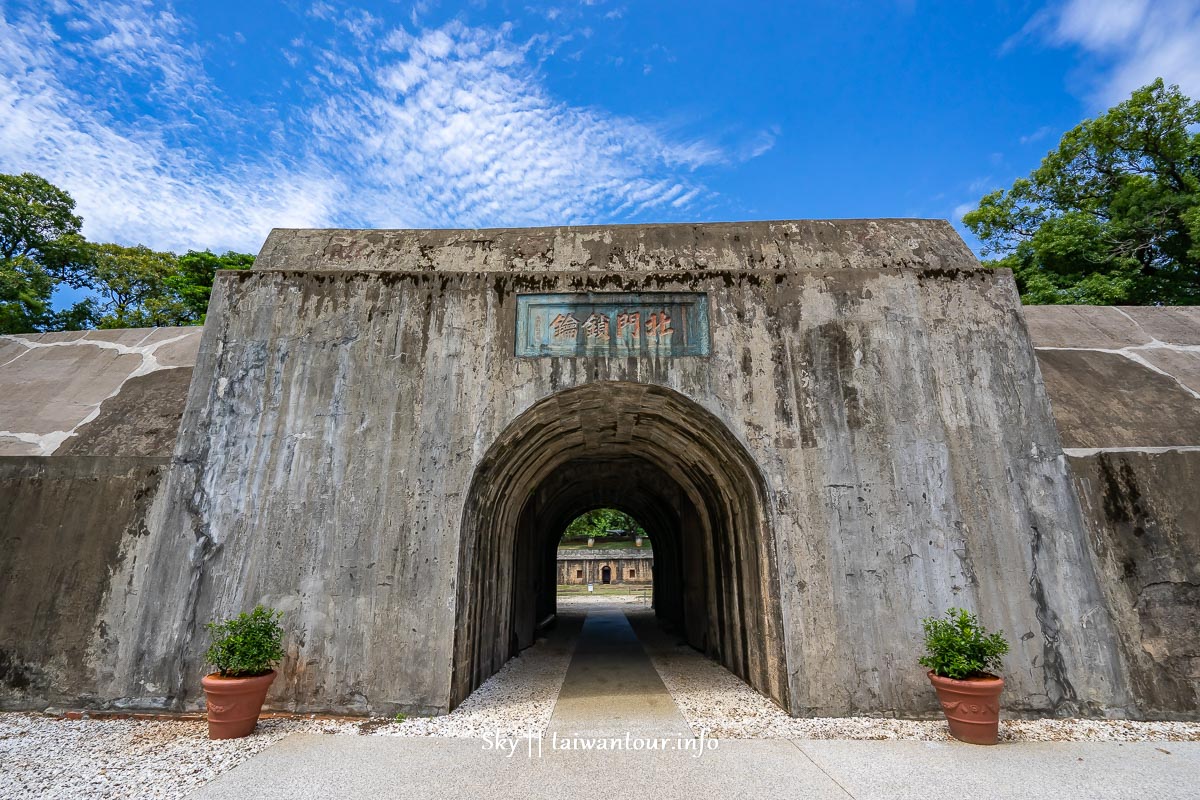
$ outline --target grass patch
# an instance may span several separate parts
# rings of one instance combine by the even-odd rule
[[[648,585],[642,586],[620,585],[609,585],[595,584],[593,592],[589,593],[586,585],[557,585],[557,592],[558,596],[582,595],[592,594],[609,596],[620,595],[639,597],[652,594],[652,587]]]

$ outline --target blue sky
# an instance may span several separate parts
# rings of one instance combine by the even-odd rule
[[[1159,75],[1200,97],[1200,2],[1123,0],[967,3],[887,2],[734,3],[562,2],[554,4],[474,2],[183,2],[0,0],[0,172],[36,171],[73,193],[90,239],[160,248],[256,251],[271,226],[452,227],[881,216],[959,217],[984,193],[1029,172],[1064,131]]]

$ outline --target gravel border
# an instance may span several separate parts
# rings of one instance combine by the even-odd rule
[[[292,733],[477,738],[488,732],[500,732],[513,737],[542,733],[550,719],[575,643],[572,635],[552,635],[510,661],[449,715],[427,718],[348,720],[285,718],[261,719],[254,734],[240,739],[215,741],[208,739],[206,720],[67,719],[35,713],[0,713],[0,800],[26,800],[34,797],[115,799],[120,798],[180,799]]]
[[[913,720],[873,717],[823,718],[794,718],[716,662],[660,630],[647,612],[632,612],[630,618],[654,666],[694,732],[720,739],[746,739],[763,738],[952,741],[944,720]],[[1083,719],[1001,720],[1000,741],[1098,741],[1121,742],[1148,741],[1200,741],[1200,723],[1186,722]]]
[[[413,717],[398,723],[384,724],[368,731],[377,735],[418,736],[436,736],[462,738],[480,738],[486,733],[500,732],[513,737],[542,734],[549,722],[575,646],[575,636],[552,635],[520,653],[519,657],[510,660],[450,714],[436,717]]]
[[[288,735],[297,732],[317,732],[321,727],[314,721],[282,719],[262,720],[253,736],[216,742],[207,738],[206,721],[68,720],[27,713],[0,713],[0,798],[16,800],[34,797],[57,798],[183,798],[203,784],[234,767]]]

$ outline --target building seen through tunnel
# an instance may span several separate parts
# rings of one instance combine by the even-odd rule
[[[556,556],[557,584],[559,588],[593,585],[608,585],[650,588],[653,583],[653,554],[651,550],[595,551],[559,548]]]
[[[615,509],[601,507],[579,515],[564,531],[557,545],[556,581],[560,594],[580,586],[610,585],[643,588],[647,597],[653,583],[654,560],[650,536],[636,519]],[[610,525],[621,525],[613,529]]]

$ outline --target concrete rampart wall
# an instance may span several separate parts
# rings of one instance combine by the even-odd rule
[[[1008,706],[1018,711],[1121,712],[1129,708],[1128,678],[1108,616],[1088,613],[1103,602],[1080,514],[1009,274],[980,270],[946,224],[940,223],[886,222],[733,226],[683,226],[636,235],[702,238],[706,245],[663,263],[656,247],[625,247],[599,265],[585,247],[586,272],[565,269],[580,258],[554,246],[556,233],[509,237],[474,231],[461,258],[415,247],[383,243],[395,251],[431,253],[429,271],[303,271],[322,264],[276,246],[263,268],[219,278],[172,473],[136,552],[138,568],[120,571],[116,583],[163,599],[152,607],[113,591],[103,613],[102,694],[138,704],[188,706],[197,702],[203,643],[198,623],[263,601],[286,611],[292,648],[271,700],[285,707],[351,711],[440,710],[447,706],[463,494],[481,457],[512,421],[538,401],[574,386],[605,381],[662,385],[712,413],[752,455],[768,485],[791,706],[800,715],[933,710],[929,688],[918,668],[919,618],[957,604],[978,608],[987,623],[1013,634]],[[517,292],[654,291],[708,292],[712,310],[712,357],[705,359],[513,358]],[[479,254],[517,266],[511,248],[542,269],[524,273],[471,271]],[[373,234],[349,233],[351,252],[369,252]]]
[[[175,443],[201,335],[200,328],[162,328],[0,336],[0,706],[20,708],[106,704],[107,698],[98,696],[95,666],[103,654],[93,648],[95,636],[104,634],[98,614],[124,555],[147,531],[145,519]]]
[[[1200,307],[1025,307],[1024,311],[1064,447],[1070,455],[1085,455],[1094,450],[1165,448],[1180,450],[1200,447]]]
[[[88,455],[118,457],[169,456],[173,447],[200,339],[201,328],[159,328],[151,329],[104,330],[0,336],[0,455]]]
[[[1102,452],[1070,459],[1088,525],[1091,530],[1108,609],[1116,621],[1123,651],[1129,663],[1136,705],[1142,714],[1156,718],[1195,718],[1200,707],[1200,490],[1200,452],[1173,450],[1162,452]]]
[[[281,707],[352,711],[444,709],[452,637],[461,503],[475,464],[502,429],[540,398],[589,382],[615,380],[664,385],[702,404],[738,437],[768,476],[785,614],[790,692],[797,714],[931,710],[928,690],[912,662],[919,642],[915,619],[951,604],[971,606],[1014,639],[1008,699],[1013,710],[1195,717],[1198,712],[1197,578],[1200,463],[1200,309],[1025,308],[1024,313],[1057,425],[1055,432],[1007,275],[979,272],[950,229],[926,223],[867,222],[488,232],[284,232],[271,236],[255,274],[221,276],[168,492],[160,492],[196,356],[200,330],[112,331],[0,338],[0,556],[0,701],[9,706],[121,703],[153,707],[194,707],[205,619],[263,601],[284,609],[290,626],[288,663],[270,702]],[[714,356],[708,360],[513,359],[511,323],[518,291],[706,290],[713,299]],[[1070,490],[1058,434],[1074,475]]]
[[[977,268],[977,261],[951,226],[937,221],[906,219],[863,219],[657,225],[619,225],[470,230],[405,230],[275,229],[256,258],[255,269],[283,269],[424,272],[643,272],[779,270],[816,270],[916,268],[929,269]]]
[[[143,520],[168,460],[144,458],[0,456],[0,708],[43,708],[49,705],[73,707],[102,704],[106,698],[97,697],[94,665],[104,655],[91,649],[99,633],[97,613],[126,550],[147,532]]]
[[[1200,711],[1200,490],[1200,308],[1033,307],[1024,309],[1090,533],[1105,600],[1105,610],[1113,617],[1131,676],[1131,689],[1139,712],[1150,716],[1195,718]]]

